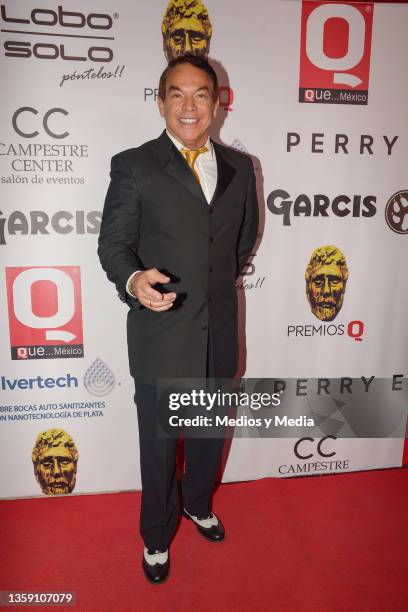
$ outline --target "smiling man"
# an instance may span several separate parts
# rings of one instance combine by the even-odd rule
[[[128,349],[131,375],[135,378],[139,431],[142,486],[141,533],[144,541],[143,568],[147,579],[154,583],[162,582],[168,577],[170,565],[169,545],[176,529],[180,514],[176,475],[177,438],[157,437],[158,414],[157,386],[159,379],[233,378],[237,367],[237,305],[235,281],[242,271],[256,239],[258,223],[258,208],[253,167],[249,157],[220,145],[209,138],[210,128],[218,108],[217,76],[205,59],[186,54],[171,61],[160,78],[158,107],[167,127],[159,138],[114,156],[111,165],[111,180],[104,207],[99,243],[99,257],[109,279],[115,283],[120,296],[131,307],[128,316]],[[212,542],[223,541],[225,533],[221,521],[211,510],[211,499],[223,448],[223,438],[185,438],[184,446],[185,470],[182,481],[183,514],[194,522],[200,535]]]

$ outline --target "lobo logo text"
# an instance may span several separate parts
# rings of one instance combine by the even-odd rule
[[[86,15],[79,12],[75,12],[65,11],[62,6],[58,6],[57,12],[50,9],[40,9],[36,8],[31,11],[30,19],[18,18],[7,15],[7,10],[5,5],[1,5],[1,15],[4,22],[14,24],[33,24],[41,26],[54,26],[58,24],[63,27],[76,28],[82,28],[86,26],[92,29],[105,30],[111,29],[112,25],[112,19],[109,14],[93,13]]]
[[[351,104],[367,105],[368,95],[372,28],[373,13],[374,7],[372,2],[361,3],[357,2],[327,2],[303,0],[302,5],[302,16],[300,58],[299,101],[307,103]]]
[[[83,343],[80,273],[79,267],[60,266],[58,267],[38,267],[6,268],[6,274],[11,352],[11,359],[30,359],[75,358],[84,356]]]
[[[1,4],[2,32],[18,35],[20,39],[40,35],[44,37],[54,37],[48,41],[41,40],[32,44],[29,40],[5,40],[4,45],[5,57],[48,59],[59,59],[73,61],[111,62],[113,58],[113,50],[108,46],[106,41],[113,41],[115,37],[107,35],[113,25],[113,18],[110,14],[93,12],[86,14],[76,11],[66,11],[63,6],[59,5],[56,11],[48,8],[34,8],[29,15],[10,13],[6,5]],[[102,40],[104,46],[93,45],[84,50],[84,38]],[[55,44],[54,36],[69,37],[69,41],[59,44]],[[30,29],[20,29],[27,25]]]

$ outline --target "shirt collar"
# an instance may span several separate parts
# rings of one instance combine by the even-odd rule
[[[181,143],[166,129],[166,133],[167,135],[179,151],[183,148],[187,148]],[[209,149],[209,153],[210,153],[212,158],[214,155],[213,146],[211,141],[209,137],[208,136],[207,140],[204,145],[205,146]]]

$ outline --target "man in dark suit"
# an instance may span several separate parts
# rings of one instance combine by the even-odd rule
[[[130,371],[135,379],[139,429],[142,486],[141,533],[145,543],[143,566],[146,577],[152,582],[161,582],[168,577],[170,563],[168,548],[180,517],[176,475],[177,439],[157,436],[158,403],[157,385],[158,379],[233,378],[237,367],[237,300],[235,284],[251,252],[257,235],[258,208],[253,167],[249,157],[213,142],[209,137],[210,128],[218,108],[217,75],[205,59],[189,54],[171,61],[161,77],[159,87],[159,109],[167,128],[158,138],[112,157],[111,178],[103,214],[98,251],[102,265],[111,281],[115,283],[120,296],[130,305],[127,328]],[[185,438],[184,450],[186,467],[182,482],[183,511],[185,516],[194,522],[200,534],[214,542],[222,541],[225,533],[221,521],[211,510],[211,498],[224,442],[222,438]]]

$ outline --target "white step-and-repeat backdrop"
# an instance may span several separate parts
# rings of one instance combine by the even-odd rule
[[[0,280],[0,429],[1,497],[35,496],[50,493],[114,491],[140,488],[136,409],[133,403],[133,383],[128,372],[125,327],[127,309],[100,268],[96,248],[111,155],[160,135],[163,125],[156,104],[158,79],[168,56],[189,50],[206,52],[219,76],[221,106],[213,137],[254,157],[261,207],[262,241],[238,288],[246,321],[246,363],[242,359],[241,372],[246,377],[301,378],[316,386],[319,378],[343,378],[343,393],[374,380],[387,377],[392,395],[402,389],[407,363],[406,315],[408,308],[406,277],[408,220],[407,137],[406,102],[408,95],[407,5],[364,2],[306,2],[282,0],[206,0],[205,6],[198,0],[133,2],[128,0],[19,1],[5,0],[1,5],[1,57],[3,86],[0,139],[0,171],[1,189],[0,244],[3,265]],[[313,430],[306,438],[234,438],[223,477],[224,481],[402,466],[403,437],[341,438],[341,413],[332,413],[334,429]]]

